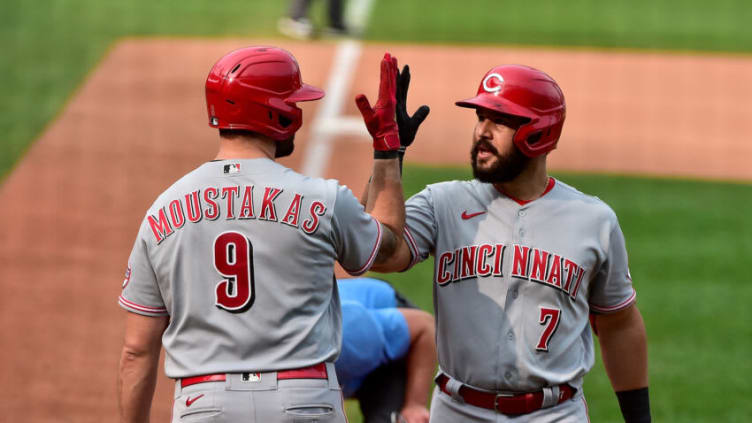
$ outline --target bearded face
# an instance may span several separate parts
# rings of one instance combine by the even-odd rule
[[[506,154],[501,154],[487,141],[481,140],[474,145],[471,151],[471,163],[473,171],[473,176],[480,181],[486,183],[499,183],[512,181],[525,169],[530,161],[530,158],[526,156],[515,146]],[[486,159],[480,165],[478,159],[479,155],[483,155]]]

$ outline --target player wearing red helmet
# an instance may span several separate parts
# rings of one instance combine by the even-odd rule
[[[590,316],[597,331],[605,366],[627,422],[649,422],[646,334],[629,271],[624,237],[614,211],[598,198],[586,195],[547,174],[546,157],[556,147],[562,131],[566,110],[563,92],[552,78],[539,70],[515,64],[492,68],[481,81],[475,97],[457,102],[457,106],[475,108],[478,118],[472,134],[471,161],[475,180],[434,183],[406,201],[405,243],[409,249],[396,255],[393,261],[373,267],[377,271],[401,271],[434,255],[433,284],[439,369],[431,407],[431,422],[588,422],[582,379],[595,363]],[[410,128],[412,138],[418,128],[408,116],[397,114],[399,129]],[[397,91],[407,91],[402,77]],[[398,100],[398,110],[406,108]]]
[[[186,174],[160,195],[146,213],[128,261],[127,278],[118,302],[128,312],[119,376],[120,422],[147,422],[161,347],[165,346],[165,373],[176,381],[172,421],[255,422],[279,422],[298,421],[345,422],[342,398],[333,363],[340,350],[342,325],[339,298],[334,278],[334,261],[354,276],[391,257],[404,226],[404,207],[398,161],[399,141],[395,119],[396,60],[387,54],[381,63],[381,84],[376,108],[372,110],[363,96],[357,99],[374,139],[375,157],[371,201],[362,206],[349,189],[332,180],[305,177],[273,160],[292,151],[294,133],[302,126],[302,112],[295,103],[322,98],[324,92],[302,82],[298,63],[288,51],[272,47],[250,47],[231,52],[216,63],[205,80],[209,125],[219,129],[219,150],[215,159]]]
[[[555,148],[561,134],[566,114],[566,107],[563,94],[557,83],[548,75],[536,69],[521,65],[503,65],[491,69],[484,77],[479,85],[476,97],[456,102],[457,106],[491,111],[521,118],[520,123],[512,140],[523,154],[532,158],[548,153]]]

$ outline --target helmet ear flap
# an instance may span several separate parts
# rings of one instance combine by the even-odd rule
[[[269,123],[269,126],[273,127],[278,133],[283,134],[285,138],[295,133],[302,125],[302,109],[292,105],[289,110],[274,110],[275,115],[272,122]]]
[[[563,121],[563,114],[555,114],[544,115],[531,120],[531,122],[520,127],[514,137],[514,142],[523,153],[529,157],[535,157],[547,153],[552,150],[555,149],[562,131],[564,120]]]
[[[279,125],[283,128],[286,128],[290,126],[293,122],[290,118],[282,114],[278,114],[278,121]]]
[[[526,141],[529,145],[533,145],[539,141],[543,135],[541,131],[539,131],[532,134],[527,137]]]

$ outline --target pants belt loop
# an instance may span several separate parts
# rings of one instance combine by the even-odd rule
[[[459,391],[463,384],[463,383],[455,379],[448,375],[444,374],[448,378],[445,388],[450,394],[453,399],[461,403],[465,402],[463,397],[460,395]]]
[[[337,377],[334,363],[326,362],[325,365],[326,365],[327,377],[330,389],[335,390],[341,390],[340,385]]]
[[[558,385],[551,387],[545,387],[542,389],[543,393],[543,399],[541,408],[548,408],[558,404],[560,389]]]
[[[177,379],[175,379],[175,383],[174,400],[177,400],[180,396],[182,393],[181,379],[179,378]]]

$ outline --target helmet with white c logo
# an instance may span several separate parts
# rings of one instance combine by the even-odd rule
[[[566,113],[566,107],[563,94],[559,86],[550,76],[539,70],[523,65],[502,65],[493,68],[486,73],[479,86],[475,97],[456,102],[456,106],[480,109],[522,117],[528,120],[516,130],[513,140],[518,147],[527,157],[536,157],[547,153],[555,148],[561,134]]]

